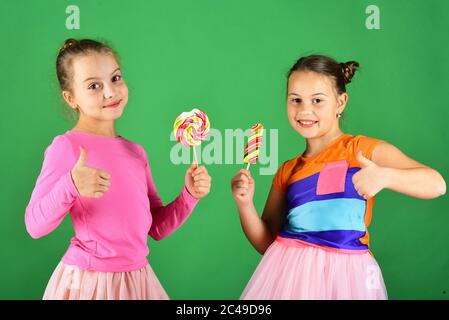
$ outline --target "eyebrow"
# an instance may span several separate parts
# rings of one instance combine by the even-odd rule
[[[94,77],[90,77],[86,79],[82,82],[90,81],[88,80],[99,79],[95,77]],[[117,71],[121,69],[119,68],[115,69],[111,74],[111,75],[115,73]]]
[[[322,93],[315,93],[310,96],[320,95],[323,95],[328,96],[326,94]],[[301,96],[299,94],[295,93],[290,93],[287,95],[291,96],[289,95]]]

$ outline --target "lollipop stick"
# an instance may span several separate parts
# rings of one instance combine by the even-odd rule
[[[247,170],[249,170],[250,164],[249,162],[246,169]]]
[[[194,160],[196,164],[196,168],[198,168],[198,163],[197,156],[195,148],[195,146],[193,146]]]

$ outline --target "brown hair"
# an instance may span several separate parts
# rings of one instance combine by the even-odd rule
[[[296,71],[311,71],[331,77],[335,80],[336,89],[339,94],[346,92],[346,84],[351,83],[355,71],[359,69],[359,63],[355,61],[350,61],[342,63],[339,63],[332,58],[322,55],[315,54],[300,58],[290,69],[287,76],[287,81],[291,74]]]
[[[119,58],[116,52],[108,45],[102,42],[89,39],[84,39],[78,40],[71,38],[65,40],[58,53],[56,60],[56,70],[57,76],[61,90],[65,90],[70,91],[71,87],[70,85],[73,76],[72,65],[73,58],[80,55],[87,55],[93,53],[104,53],[113,55],[118,63]]]

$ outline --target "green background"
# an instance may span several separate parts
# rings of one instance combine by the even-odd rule
[[[118,134],[143,145],[147,152],[159,194],[166,203],[172,200],[180,190],[188,165],[173,165],[168,155],[175,143],[168,138],[174,119],[181,112],[198,105],[209,114],[213,129],[247,128],[255,122],[262,122],[267,129],[279,129],[279,164],[303,151],[306,142],[288,125],[285,103],[286,72],[299,56],[314,53],[328,54],[339,61],[357,60],[362,66],[347,89],[350,97],[342,127],[343,132],[365,135],[389,141],[411,157],[438,170],[447,179],[448,132],[447,125],[449,110],[447,102],[449,64],[448,59],[449,1],[366,1],[362,0],[330,1],[241,1],[237,0],[141,1],[0,1],[1,71],[1,146],[0,299],[41,299],[48,279],[67,248],[73,231],[69,217],[52,233],[38,240],[33,239],[27,234],[24,223],[24,213],[43,161],[43,152],[55,136],[71,128],[72,124],[65,119],[54,67],[57,50],[65,39],[86,37],[107,40],[119,53],[125,80],[129,87],[129,102],[122,117],[117,123]],[[207,167],[213,179],[211,193],[199,203],[192,215],[177,232],[160,242],[149,239],[150,252],[149,261],[171,299],[238,299],[261,257],[251,246],[243,234],[230,190],[230,180],[242,164],[215,164]],[[421,200],[383,190],[377,197],[371,228],[372,250],[381,266],[390,299],[447,299],[449,295],[449,206],[446,196],[431,200]],[[273,177],[256,175],[255,204],[261,214]],[[367,30],[365,8],[372,3],[380,8],[381,30]],[[67,30],[65,8],[72,3],[80,7],[80,30]]]

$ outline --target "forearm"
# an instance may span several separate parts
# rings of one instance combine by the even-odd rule
[[[191,213],[198,201],[199,200],[190,195],[185,186],[184,187],[180,195],[173,201],[166,206],[162,206],[162,202],[158,201],[160,205],[156,207],[152,205],[151,210],[153,219],[151,227],[149,231],[149,235],[156,240],[160,240],[170,235],[171,234],[182,225]]]
[[[246,205],[239,205],[237,206],[239,213],[242,228],[247,238],[253,246],[259,253],[263,254],[266,250],[271,244],[273,242],[274,238],[266,224],[259,216],[255,207],[253,203]]]
[[[413,197],[423,199],[431,199],[445,194],[446,190],[446,184],[443,178],[437,171],[427,167],[419,167],[417,168],[400,169],[392,168],[384,168],[386,180],[386,188]]]
[[[77,196],[79,195],[74,185],[69,172],[61,177],[59,181],[55,185],[46,195],[38,198],[32,198],[25,212],[25,223],[28,233],[34,238],[38,238],[44,236],[52,231],[61,223],[65,216],[72,206]]]

